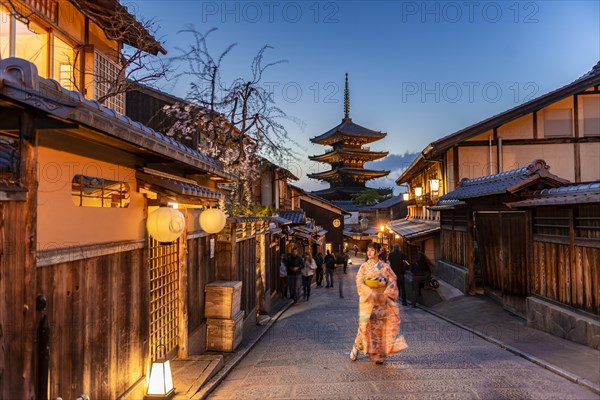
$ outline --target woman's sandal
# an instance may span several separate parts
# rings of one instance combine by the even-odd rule
[[[350,358],[352,361],[356,361],[358,354],[358,350],[357,348],[353,346],[352,350],[350,354]]]

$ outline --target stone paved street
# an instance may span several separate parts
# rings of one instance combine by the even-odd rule
[[[212,393],[210,399],[314,398],[323,399],[596,399],[600,397],[592,392],[420,309],[401,307],[402,329],[409,345],[408,349],[387,359],[383,366],[376,365],[362,354],[355,363],[348,359],[357,328],[357,295],[353,281],[357,269],[355,265],[344,276],[344,299],[339,298],[337,283],[335,289],[313,288],[310,302],[302,301],[286,311],[270,330]]]

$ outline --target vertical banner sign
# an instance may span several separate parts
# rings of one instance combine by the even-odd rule
[[[216,239],[212,238],[210,240],[210,257],[211,259],[214,258],[215,250],[215,240]]]

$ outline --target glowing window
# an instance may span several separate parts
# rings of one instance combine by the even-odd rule
[[[130,200],[129,189],[129,185],[126,183],[99,178],[80,175],[75,175],[72,181],[72,200],[75,205],[81,207],[121,208],[128,207]]]
[[[10,57],[10,17],[8,13],[0,6],[0,59],[4,59]]]
[[[75,53],[72,47],[62,40],[55,36],[53,42],[53,78],[61,84],[61,86],[70,90],[74,90],[75,86],[74,83],[75,81],[73,73],[73,68],[75,57]]]
[[[48,33],[42,27],[30,21],[28,26],[19,21],[15,21],[16,34],[15,41],[16,45],[15,56],[29,61],[35,64],[38,70],[38,74],[44,78],[48,78]]]

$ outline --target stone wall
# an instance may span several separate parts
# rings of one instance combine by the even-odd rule
[[[536,297],[527,297],[527,322],[528,326],[538,329],[556,336],[564,338],[600,350],[600,318],[578,312],[566,306],[561,305]]]
[[[467,293],[467,285],[468,271],[466,268],[455,265],[443,260],[438,259],[436,262],[436,267],[433,273],[434,276],[446,282],[452,286],[458,289],[463,293]]]

